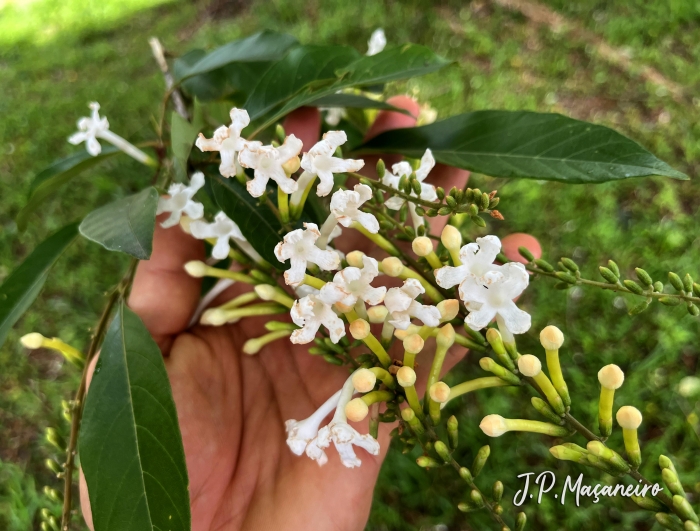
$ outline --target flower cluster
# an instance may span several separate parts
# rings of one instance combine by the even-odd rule
[[[348,140],[344,131],[329,131],[304,154],[302,141],[290,134],[280,146],[247,140],[241,135],[250,118],[245,110],[233,108],[230,114],[232,124],[218,128],[209,140],[201,134],[196,144],[202,151],[218,151],[221,156],[220,175],[239,178],[253,197],[262,197],[270,180],[277,184],[282,206],[291,193],[291,211],[297,213],[317,180],[317,196],[330,195],[330,213],[321,227],[309,222],[287,232],[273,250],[278,261],[290,263],[283,276],[284,283],[295,292],[292,298],[282,286],[256,285],[254,296],[268,302],[237,309],[238,301],[204,312],[201,323],[213,325],[235,322],[246,315],[262,315],[289,311],[295,328],[274,330],[244,348],[247,353],[258,352],[264,343],[287,336],[294,345],[312,343],[323,327],[331,343],[338,344],[346,335],[346,324],[354,338],[363,342],[384,365],[386,383],[392,385],[393,379],[385,369],[392,363],[382,343],[373,336],[369,322],[382,324],[382,342],[390,341],[392,335],[411,338],[405,342],[407,352],[418,352],[428,334],[438,337],[438,359],[442,359],[457,337],[449,322],[459,314],[458,300],[446,300],[434,285],[395,256],[381,261],[353,250],[347,257],[327,244],[342,234],[339,226],[356,229],[370,239],[379,238],[380,225],[376,216],[364,206],[374,195],[368,184],[357,184],[351,189],[335,188],[334,174],[359,171],[365,161],[337,157],[338,149]],[[512,302],[528,286],[528,274],[520,263],[495,264],[501,248],[500,239],[489,235],[461,247],[460,235],[451,247],[452,265],[446,264],[434,253],[431,240],[423,235],[413,241],[413,251],[434,267],[437,286],[448,289],[459,286],[458,293],[468,311],[464,322],[474,330],[483,329],[495,318],[506,340],[530,328],[530,316]],[[287,420],[288,446],[297,455],[305,454],[322,465],[329,459],[324,450],[333,442],[345,467],[360,466],[352,446],[360,446],[376,456],[380,446],[371,435],[361,435],[347,424],[349,410],[352,421],[366,416],[371,393],[353,401],[354,387],[351,379],[305,421]],[[203,219],[203,206],[193,198],[204,184],[204,175],[195,173],[189,185],[173,184],[158,204],[158,213],[169,212],[164,228],[180,224],[195,237],[212,243],[212,258],[222,260],[232,253],[231,242],[260,264],[264,264],[235,222],[221,211],[210,224]],[[414,184],[413,195],[425,201],[437,200],[437,189],[425,181],[436,162],[428,148],[415,169],[407,160],[393,165],[381,178],[384,185],[398,190],[403,179],[415,177],[421,191]],[[196,275],[213,274],[229,284],[236,278],[250,278],[236,272],[223,272],[198,263],[188,265],[188,271]],[[413,203],[390,193],[383,205],[392,210],[402,209],[406,203],[416,227],[424,224]],[[430,381],[431,405],[448,401],[450,389],[442,382]],[[388,288],[378,283],[382,274],[402,280],[402,286]],[[319,271],[337,271],[330,282],[319,279]],[[414,407],[418,400],[410,383],[405,391]],[[322,420],[336,409],[330,424],[320,428]],[[456,228],[450,226],[442,233],[455,239]],[[243,172],[244,167],[253,171],[252,179]],[[440,411],[432,406],[431,416]],[[372,387],[362,386],[362,393]]]

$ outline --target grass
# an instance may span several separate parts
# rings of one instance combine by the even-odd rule
[[[657,178],[591,186],[573,186],[533,181],[509,181],[474,175],[471,182],[483,190],[498,189],[505,219],[476,233],[530,232],[538,237],[551,262],[571,255],[590,278],[611,257],[630,278],[638,265],[663,282],[668,270],[699,275],[700,240],[697,236],[700,156],[700,100],[692,97],[700,86],[700,7],[690,2],[548,2],[549,6],[687,90],[678,102],[663,90],[597,55],[589,42],[536,25],[522,15],[486,2],[433,2],[371,3],[280,1],[210,5],[148,0],[89,2],[85,0],[36,0],[25,3],[0,3],[0,151],[0,249],[0,281],[49,233],[100,205],[141,188],[151,176],[125,159],[110,161],[78,179],[44,205],[25,233],[18,233],[13,220],[24,202],[33,174],[53,160],[76,150],[65,141],[90,100],[99,100],[115,131],[135,142],[153,137],[151,118],[157,114],[163,86],[145,39],[158,35],[168,49],[178,54],[194,47],[212,47],[265,27],[291,33],[302,41],[350,44],[364,50],[366,38],[378,24],[384,27],[390,42],[419,42],[460,63],[449,70],[391,87],[432,103],[442,117],[472,109],[501,108],[559,112],[615,127],[694,179],[684,183]],[[533,329],[522,341],[523,351],[541,354],[535,331],[552,322],[566,333],[563,362],[577,416],[592,426],[596,415],[599,367],[614,362],[626,371],[627,381],[618,393],[619,403],[632,403],[644,412],[643,472],[658,482],[658,453],[672,456],[695,506],[700,492],[698,404],[674,392],[680,378],[697,373],[699,322],[683,309],[655,305],[635,318],[626,315],[634,300],[590,289],[556,290],[548,279],[534,279],[522,303],[534,314]],[[41,435],[50,425],[67,432],[59,401],[71,398],[78,374],[46,351],[28,354],[16,342],[21,334],[35,329],[83,347],[103,301],[103,292],[119,278],[126,261],[83,240],[69,250],[51,274],[45,290],[0,351],[0,528],[16,531],[37,527],[40,507],[58,508],[40,492],[45,484],[61,488],[42,463],[55,453]],[[478,482],[485,489],[498,478],[504,482],[506,516],[512,515],[511,499],[521,486],[516,474],[551,469],[561,478],[585,472],[585,482],[597,481],[598,475],[553,460],[546,451],[552,441],[532,434],[488,440],[476,426],[485,413],[537,419],[521,392],[501,389],[463,398],[449,410],[459,417],[463,444],[457,457],[468,466],[480,445],[491,444],[492,455]],[[423,471],[397,447],[390,453],[377,488],[369,529],[406,530],[445,524],[452,528],[483,529],[487,522],[480,513],[461,515],[453,502],[467,495],[449,470]],[[545,496],[542,505],[526,504],[531,529],[571,529],[582,524],[596,528],[651,529],[652,519],[626,499],[584,500],[578,510]],[[458,367],[450,383],[482,375],[473,358]],[[621,449],[619,433],[611,441]]]

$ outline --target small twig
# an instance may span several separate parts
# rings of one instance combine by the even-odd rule
[[[174,106],[176,111],[180,116],[189,121],[189,114],[181,94],[177,88],[174,88],[174,79],[169,69],[165,56],[163,47],[158,38],[153,37],[148,40],[154,57],[165,79],[166,91],[167,93],[171,94]]]

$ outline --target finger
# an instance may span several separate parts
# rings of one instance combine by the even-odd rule
[[[142,320],[163,353],[167,355],[172,340],[172,336],[186,329],[190,318],[196,308],[200,295],[200,279],[193,278],[186,273],[183,266],[187,262],[193,260],[202,260],[204,256],[203,244],[184,232],[178,227],[164,229],[157,224],[153,241],[153,251],[150,260],[140,262],[135,275],[132,291],[129,300],[129,306]]]
[[[283,126],[287,135],[293,134],[303,142],[303,151],[307,151],[320,139],[321,121],[321,116],[319,110],[314,107],[302,107],[287,115],[283,123]]]
[[[418,102],[407,96],[400,95],[389,98],[386,102],[394,106],[408,111],[409,115],[394,111],[382,111],[378,113],[377,117],[367,132],[364,140],[366,141],[384,132],[395,129],[406,128],[415,126],[420,109]],[[376,165],[380,157],[378,156],[367,156],[365,159],[365,165],[361,173],[368,176],[376,178]],[[388,155],[380,158],[382,158],[388,168],[401,159],[401,155]]]
[[[540,243],[535,237],[525,233],[513,233],[503,238],[501,242],[502,244],[502,251],[509,260],[522,263],[526,263],[529,261],[519,254],[518,247],[526,247],[533,255],[537,259],[542,257],[542,249]]]

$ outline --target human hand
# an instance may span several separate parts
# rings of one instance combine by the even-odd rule
[[[347,371],[308,354],[308,347],[284,341],[273,342],[253,357],[241,353],[246,340],[263,335],[265,318],[250,318],[236,324],[217,327],[187,326],[200,298],[200,281],[187,275],[183,268],[185,262],[204,259],[203,244],[178,229],[166,230],[156,227],[151,260],[139,263],[129,304],[141,318],[163,352],[177,410],[188,470],[193,531],[260,529],[333,529],[344,530],[365,528],[376,478],[389,445],[388,429],[380,428],[379,441],[382,450],[377,457],[358,450],[362,465],[359,469],[344,468],[335,452],[329,452],[329,463],[322,468],[308,458],[294,456],[287,447],[284,420],[305,418],[342,386],[348,375]],[[284,129],[302,139],[305,146],[312,146],[319,137],[320,115],[316,109],[301,109],[288,117]],[[431,174],[431,183],[448,188],[465,185],[469,172],[439,165]],[[374,135],[388,129],[413,126],[416,118],[396,113],[380,113],[369,134]],[[349,230],[342,249],[371,251],[365,238]],[[389,101],[417,115],[418,105],[408,98],[398,97]],[[84,513],[89,522],[89,506],[84,481],[81,476],[81,495]],[[234,285],[219,298],[223,302],[247,289]],[[452,367],[464,353],[464,349],[454,349],[444,368]],[[422,360],[420,367],[427,371],[430,360]],[[374,168],[369,159],[366,168]]]

